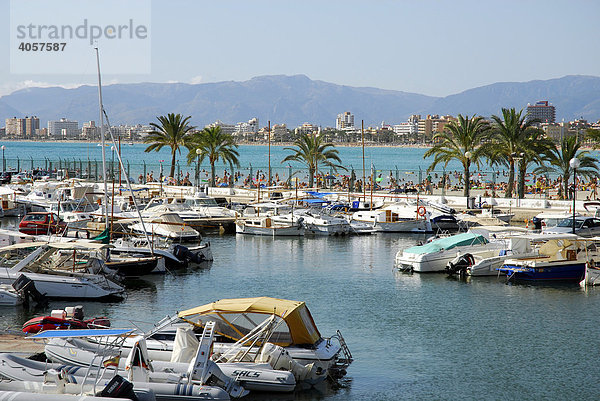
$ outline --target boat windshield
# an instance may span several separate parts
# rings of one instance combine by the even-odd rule
[[[186,199],[185,204],[189,206],[210,207],[217,207],[218,205],[215,199],[213,198],[193,198],[191,199]]]
[[[556,226],[559,227],[572,227],[573,225],[573,219],[571,218],[567,218],[563,220]],[[584,220],[575,220],[575,227],[577,228],[581,228],[584,222]]]

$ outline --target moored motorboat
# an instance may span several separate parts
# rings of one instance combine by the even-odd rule
[[[24,280],[31,281],[39,294],[49,298],[76,299],[123,299],[125,295],[125,289],[116,280],[115,274],[108,270],[101,259],[87,256],[83,262],[76,258],[76,252],[104,251],[108,245],[77,241],[66,243],[54,243],[32,242],[13,244],[0,249],[0,253],[3,257],[3,264],[0,268],[0,284],[12,284]]]
[[[468,232],[440,238],[434,239],[426,244],[414,246],[397,252],[395,259],[396,267],[400,270],[418,272],[442,272],[446,270],[447,264],[457,257],[465,253],[469,253],[473,254],[488,251],[498,252],[507,248],[507,237],[512,233],[522,232],[527,231],[523,228],[511,227],[478,227],[472,229]]]
[[[580,283],[585,277],[587,261],[590,256],[585,250],[585,242],[568,239],[554,239],[548,241],[540,247],[538,256],[515,259],[507,259],[502,267],[498,269],[501,273],[505,273],[510,281],[520,281],[532,283],[542,283],[546,282],[557,283]]]
[[[303,218],[301,217],[287,221],[271,216],[256,216],[236,220],[236,233],[243,234],[247,234],[265,236],[303,236],[305,232],[305,229],[303,225]]]

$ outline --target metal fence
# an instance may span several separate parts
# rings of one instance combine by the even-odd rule
[[[346,170],[335,171],[327,167],[316,171],[312,187],[361,192],[366,188],[371,189],[371,182],[375,182],[374,189],[402,190],[445,195],[447,191],[460,191],[463,187],[463,171],[439,169],[428,172],[420,167],[416,169],[395,168],[382,170],[371,164],[365,170],[351,166]],[[117,159],[109,158],[106,163],[107,180],[124,183],[126,173],[133,183],[163,182],[170,184],[201,186],[207,185],[210,180],[210,165],[176,161],[174,176],[170,177],[170,163],[164,161],[133,163],[125,161],[121,170]],[[269,166],[248,164],[237,167],[226,167],[221,164],[215,166],[217,186],[256,187],[276,186],[305,188],[309,186],[309,173],[306,168],[292,165],[271,167],[269,177]],[[60,178],[77,178],[92,181],[102,181],[102,160],[77,158],[39,159],[3,158],[2,171],[26,172],[31,175],[41,175],[49,173]],[[484,190],[491,196],[495,196],[497,191],[502,190],[508,178],[507,170],[484,170],[471,172],[472,188]],[[555,186],[549,176],[528,178],[529,187],[537,193],[543,193],[547,196]],[[536,183],[542,180],[542,186]]]

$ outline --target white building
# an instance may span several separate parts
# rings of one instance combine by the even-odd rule
[[[320,133],[320,128],[319,126],[308,123],[304,123],[304,124],[296,128],[295,129],[295,134],[299,135],[303,134],[307,134]]]
[[[236,125],[223,123],[222,121],[218,120],[206,126],[206,128],[220,127],[222,132],[226,134],[232,134],[236,132]]]
[[[354,115],[348,111],[337,115],[336,121],[336,129],[341,130],[353,130],[355,129],[354,122]]]
[[[258,118],[253,118],[246,122],[240,122],[236,124],[235,131],[236,134],[244,134],[257,133],[259,130],[259,123]]]
[[[48,121],[48,136],[56,138],[76,138],[80,135],[80,130],[77,121],[71,121],[65,118],[62,118],[58,121]]]
[[[405,122],[398,124],[392,126],[392,130],[398,135],[416,135],[418,131],[418,122],[411,118],[406,122]]]

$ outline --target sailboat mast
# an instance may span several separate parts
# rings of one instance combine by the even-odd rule
[[[100,132],[101,134],[102,160],[102,168],[104,191],[105,224],[105,227],[108,228],[109,217],[108,214],[108,190],[106,178],[106,163],[105,140],[104,123],[102,95],[101,78],[99,59],[99,52],[97,47],[95,48],[97,61],[98,85],[99,107]]]
[[[271,185],[272,176],[271,167],[271,128],[270,119],[268,122],[268,187],[272,186]]]
[[[361,132],[362,152],[362,160],[363,180],[362,186],[363,190],[363,202],[366,202],[366,184],[365,171],[365,167],[364,138],[364,120],[361,120]]]

